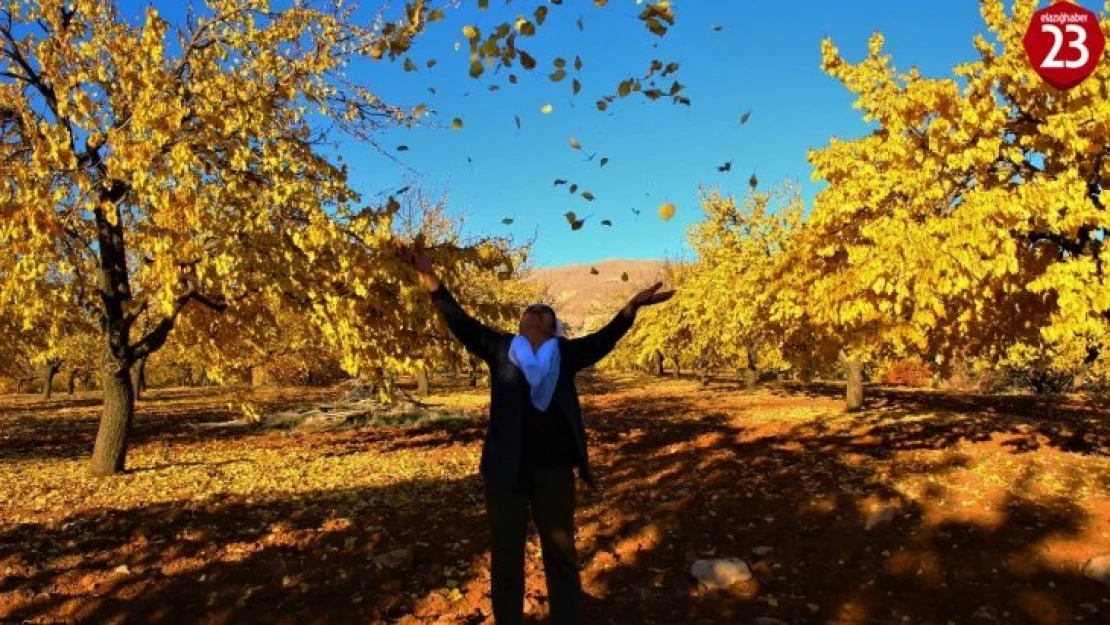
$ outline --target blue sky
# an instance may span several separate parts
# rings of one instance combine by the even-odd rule
[[[420,71],[403,73],[400,63],[376,63],[351,69],[388,101],[405,105],[428,104],[445,127],[389,130],[378,139],[404,166],[369,146],[345,140],[341,148],[355,188],[367,195],[412,184],[449,194],[451,212],[464,216],[467,235],[512,234],[518,241],[535,237],[533,264],[543,266],[593,262],[611,258],[659,258],[684,252],[686,227],[699,219],[698,185],[742,195],[753,170],[763,186],[785,178],[800,182],[807,199],[819,188],[811,179],[805,150],[826,145],[831,136],[854,137],[868,132],[846,89],[820,71],[820,41],[829,34],[850,62],[863,58],[870,33],[881,29],[898,68],[916,65],[927,75],[949,75],[954,64],[974,59],[972,36],[986,31],[975,1],[963,0],[938,3],[907,0],[756,2],[745,0],[673,0],[678,21],[664,39],[648,33],[639,20],[637,0],[613,0],[602,10],[586,0],[569,0],[551,10],[547,25],[528,43],[542,64],[534,73],[519,71],[520,84],[507,85],[506,73],[468,77],[468,51],[460,29],[468,23],[487,29],[519,12],[535,10],[536,2],[492,3],[489,12],[478,12],[473,0],[465,0],[466,8],[448,13],[448,20],[433,24],[410,52]],[[682,63],[677,77],[693,102],[690,108],[633,94],[600,113],[593,104],[601,94],[612,93],[621,79],[641,75],[652,58]],[[546,79],[552,55],[583,58],[582,93],[572,98],[570,78],[555,84]],[[551,184],[556,177],[574,181],[597,196],[592,203]],[[563,216],[569,209],[589,218],[584,228],[573,232]],[[678,206],[677,216],[667,223],[657,216],[657,207],[666,200]],[[461,132],[448,128],[455,116],[465,120]],[[716,171],[725,160],[733,162],[730,174]],[[741,128],[738,116],[751,109],[751,119]],[[581,152],[568,146],[572,135],[583,144]],[[430,57],[439,63],[430,70],[424,65]],[[551,114],[540,113],[546,103],[555,107]],[[613,228],[599,225],[601,219],[612,219]],[[585,21],[582,32],[574,25],[579,16]],[[500,223],[505,216],[515,219],[510,227]]]

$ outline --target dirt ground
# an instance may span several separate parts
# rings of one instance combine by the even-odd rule
[[[580,488],[578,543],[587,593],[586,623],[747,623],[769,617],[785,623],[1110,623],[1110,590],[1080,575],[1087,558],[1110,553],[1110,409],[1069,398],[997,397],[872,388],[865,411],[845,415],[836,385],[770,386],[748,393],[725,381],[703,388],[691,380],[599,376],[580,383],[600,492]],[[127,475],[99,481],[85,474],[98,414],[96,395],[60,396],[47,403],[30,396],[0,397],[0,623],[481,623],[489,621],[488,537],[477,465],[484,425],[482,417],[405,426],[321,431],[197,427],[200,423],[232,420],[225,396],[212,389],[152,390],[139,404]],[[719,557],[745,558],[755,578],[724,591],[700,591],[690,575],[691,561]],[[547,609],[538,542],[528,549],[528,611],[534,622],[543,622]],[[262,398],[271,408],[322,398],[320,390],[277,389]],[[480,415],[485,399],[481,388],[431,398]]]

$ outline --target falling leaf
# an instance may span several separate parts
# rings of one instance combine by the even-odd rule
[[[627,272],[622,272],[622,273],[620,277],[621,281],[626,282],[629,280],[629,276]]]
[[[582,18],[578,18],[576,22],[577,26],[580,31],[584,30],[584,26]]]
[[[563,69],[559,69],[549,75],[549,79],[554,82],[558,82],[562,80],[566,75],[566,71]]]
[[[416,71],[418,66],[414,63],[411,58],[406,58],[403,65],[404,71],[409,72]]]
[[[717,167],[718,171],[723,173],[731,171],[731,161],[726,161],[724,164]]]
[[[436,89],[433,87],[428,87],[428,91],[433,95],[436,95]]]
[[[463,129],[463,120],[460,118],[455,118],[452,122],[452,128],[457,131]]]
[[[510,74],[508,78],[508,81],[512,84],[516,84],[518,83],[518,79],[516,75],[514,74]]]
[[[758,183],[758,181],[757,177],[755,173],[753,173],[750,178],[749,181],[749,185],[753,190],[757,187]]]
[[[581,145],[579,141],[575,138],[571,137],[569,141],[570,146],[574,149],[581,149]]]
[[[609,157],[603,157],[600,161],[599,165],[601,166],[599,167],[604,167],[609,161]]]
[[[426,67],[429,68],[433,68],[437,64],[437,60],[435,59],[429,59],[426,63]]]
[[[550,114],[553,110],[553,105],[549,104],[546,104],[541,107],[541,112],[544,114]]]
[[[639,216],[641,212],[640,210],[633,207],[632,209],[631,207],[632,212],[636,215]]]
[[[590,269],[590,273],[593,275],[599,275],[600,272],[594,267],[591,267]]]
[[[398,145],[396,149],[401,152],[410,150],[408,149],[410,148],[406,145]]]
[[[518,130],[521,129],[521,121],[519,116],[514,115],[514,118],[516,126]]]
[[[612,226],[612,224],[611,220],[607,219],[600,221],[600,224],[606,226]]]
[[[574,65],[575,69],[580,71],[583,67],[583,63],[581,57],[576,55]]]
[[[582,228],[586,219],[578,219],[576,215],[573,211],[569,211],[564,215],[570,225],[572,230],[578,230]]]
[[[508,217],[501,219],[501,223],[505,225],[510,225],[515,221],[511,218],[506,218]]]
[[[676,210],[674,203],[666,202],[659,207],[658,211],[659,215],[663,220],[668,221],[674,217]]]
[[[711,27],[713,31],[718,32],[719,32],[723,29],[723,25],[712,25]]]
[[[495,84],[494,85],[490,85],[488,89],[489,89],[490,92],[495,92],[499,90],[500,86]]]
[[[554,186],[556,186],[563,185],[567,183],[567,180],[563,179],[555,179],[554,182]]]
[[[751,111],[749,110],[742,114],[740,118],[740,124],[742,125],[746,123],[750,117]]]
[[[569,188],[569,192],[572,194],[577,193],[578,188],[578,184],[571,184]]]
[[[582,197],[586,200],[588,201],[592,201],[596,198],[595,197],[593,193],[587,190],[582,193]]]
[[[574,79],[572,83],[572,92],[575,96],[580,92],[581,88],[581,84],[578,79]]]

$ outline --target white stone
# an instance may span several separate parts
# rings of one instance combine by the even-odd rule
[[[1110,587],[1110,554],[1096,557],[1089,560],[1084,564],[1082,571],[1084,576],[1103,585]]]
[[[691,566],[691,573],[698,581],[701,586],[710,589],[721,589],[726,588],[736,583],[749,581],[752,577],[752,573],[746,562],[737,558],[728,558],[726,559],[698,560]]]

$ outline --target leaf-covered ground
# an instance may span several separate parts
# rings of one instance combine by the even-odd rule
[[[1110,592],[1079,574],[1084,560],[1110,551],[1110,413],[1095,406],[1063,399],[1008,398],[872,389],[867,411],[846,416],[835,386],[771,386],[749,394],[725,382],[701,389],[695,382],[631,377],[586,379],[584,401],[601,493],[580,490],[579,543],[587,592],[587,623],[743,623],[766,616],[788,623],[1093,623],[1110,621]],[[233,419],[223,396],[213,389],[152,390],[140,403],[127,475],[101,481],[86,477],[86,459],[95,431],[98,397],[84,394],[46,402],[27,396],[0,398],[0,621],[39,623],[480,623],[488,620],[488,536],[476,470],[484,420],[430,422],[419,426],[321,431],[199,427],[203,423]],[[756,577],[725,592],[700,592],[689,576],[690,562],[703,557],[744,557]],[[527,607],[532,618],[542,620],[547,610],[538,546],[529,547]],[[320,390],[279,389],[263,397],[274,408],[325,397]],[[485,398],[480,388],[432,399],[478,414]]]

